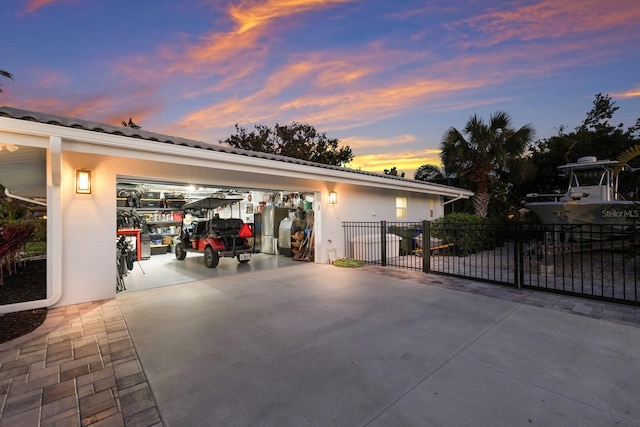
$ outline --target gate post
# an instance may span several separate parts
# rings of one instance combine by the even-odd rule
[[[381,221],[380,225],[381,245],[381,266],[386,266],[387,262],[386,255],[387,250],[386,245],[386,229],[387,229],[386,225],[386,221]]]
[[[514,284],[517,289],[522,289],[522,282],[524,277],[523,260],[524,260],[523,253],[523,245],[524,239],[522,238],[524,230],[523,229],[523,225],[520,223],[516,223],[516,232],[514,238],[514,255],[515,259],[514,268]]]
[[[430,221],[423,220],[422,223],[422,247],[423,263],[422,270],[425,274],[430,272]]]

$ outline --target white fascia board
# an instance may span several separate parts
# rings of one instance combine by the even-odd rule
[[[64,150],[164,162],[222,169],[236,170],[240,166],[244,172],[278,176],[297,177],[303,175],[306,179],[311,179],[371,187],[453,197],[467,198],[473,196],[473,192],[459,188],[426,184],[419,181],[408,181],[379,176],[326,168],[224,152],[136,138],[23,120],[7,118],[0,118],[0,128],[20,134],[25,134],[48,138],[56,135],[63,139]]]

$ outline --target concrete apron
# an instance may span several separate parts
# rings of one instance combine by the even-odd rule
[[[546,425],[640,425],[640,328],[417,283],[374,274],[362,269],[344,269],[326,265],[309,264],[303,268],[289,267],[123,294],[117,298],[143,368],[166,426],[220,425],[249,426],[404,425]]]

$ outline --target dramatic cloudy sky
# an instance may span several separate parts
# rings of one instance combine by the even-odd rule
[[[0,105],[117,124],[131,117],[146,130],[181,136],[215,144],[234,132],[234,123],[253,130],[254,124],[306,123],[352,147],[356,157],[351,167],[380,172],[393,166],[413,177],[414,168],[426,163],[439,164],[440,138],[451,125],[461,129],[473,113],[487,118],[498,109],[510,113],[515,127],[531,123],[540,139],[552,136],[563,125],[571,129],[580,123],[591,108],[596,93],[609,94],[620,108],[615,119],[630,127],[640,115],[640,1],[632,0],[260,0],[4,0],[0,1],[0,69],[13,73],[16,81],[0,78],[5,93],[0,94]]]

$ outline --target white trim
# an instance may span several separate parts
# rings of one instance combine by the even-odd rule
[[[38,300],[4,305],[0,305],[0,314],[36,309],[55,305],[60,299],[62,295],[62,240],[61,236],[62,224],[61,181],[62,164],[61,159],[62,141],[60,137],[51,136],[49,140],[49,155],[47,161],[47,282],[47,298],[43,300]]]
[[[5,188],[5,195],[6,195],[11,198],[42,206],[47,206],[47,202],[43,202],[30,198],[24,197],[11,193],[11,191],[7,188]]]
[[[443,202],[442,205],[444,206],[448,204],[464,198],[466,199],[465,195],[461,194],[456,195],[454,198]],[[472,194],[473,196],[473,193]]]

